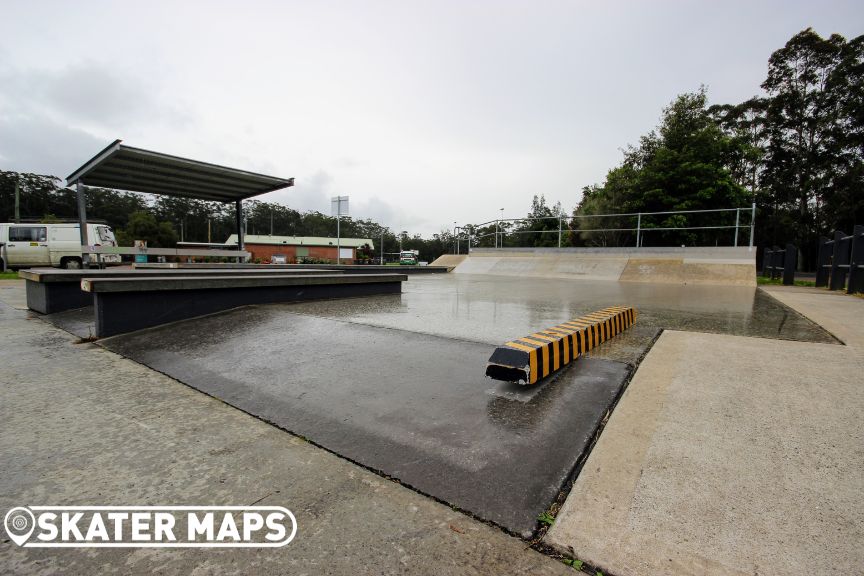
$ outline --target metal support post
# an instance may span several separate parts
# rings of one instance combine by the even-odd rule
[[[558,248],[561,248],[562,232],[562,220],[560,216],[559,215],[559,219],[558,240]]]
[[[797,247],[792,244],[787,244],[784,254],[783,285],[793,285],[797,263]]]
[[[856,225],[854,228],[851,243],[851,248],[849,276],[847,292],[851,294],[859,292],[864,292],[864,225]]]
[[[637,218],[637,226],[636,247],[640,247],[641,239],[641,213],[638,213]]]
[[[754,236],[755,223],[756,209],[756,205],[755,201],[752,205],[751,218],[750,231],[749,248],[751,252],[753,248]]]
[[[829,274],[831,266],[829,263],[832,253],[832,248],[833,242],[825,237],[820,237],[817,260],[817,266],[815,284],[816,287],[828,287]]]
[[[740,208],[739,208],[737,209],[736,210],[736,214],[735,231],[734,246],[737,247],[738,245],[738,234],[739,230],[740,214]]]
[[[847,236],[841,231],[835,231],[833,246],[833,254],[831,271],[829,285],[829,290],[840,290],[844,288],[846,277],[846,267],[843,265],[848,265],[848,256],[849,252],[846,248],[846,243],[843,239]]]
[[[86,202],[86,193],[85,186],[78,180],[76,187],[76,192],[79,216],[80,236],[81,246],[85,247],[89,246],[88,232],[87,227]],[[82,267],[86,269],[90,264],[90,256],[88,252],[84,252],[82,247]]]
[[[245,247],[244,238],[243,222],[242,203],[241,199],[235,201],[236,222],[238,239],[237,241],[238,247],[238,251],[243,252]],[[238,258],[241,263],[244,258]]]

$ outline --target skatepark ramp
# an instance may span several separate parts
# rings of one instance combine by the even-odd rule
[[[566,278],[588,280],[672,284],[701,284],[756,286],[755,249],[743,247],[634,248],[476,248],[455,267],[454,273],[546,278]]]
[[[469,256],[464,254],[445,254],[440,256],[429,265],[432,266],[445,266],[451,269],[462,263]]]

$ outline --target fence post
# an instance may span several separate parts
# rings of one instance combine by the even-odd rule
[[[780,262],[779,258],[781,253],[779,246],[774,246],[772,251],[771,272],[770,278],[773,280],[777,279],[779,276],[778,270]]]
[[[754,238],[755,221],[756,211],[756,204],[754,201],[752,204],[751,218],[750,231],[749,247],[752,252]]]
[[[845,284],[846,274],[846,269],[842,265],[848,264],[848,251],[844,249],[845,245],[843,239],[846,235],[841,231],[835,231],[833,246],[833,255],[829,286],[829,290],[842,290]]]
[[[858,292],[864,292],[864,225],[855,225],[853,232],[853,237],[851,240],[851,249],[848,286],[847,292],[850,294]]]
[[[558,248],[561,248],[562,227],[562,219],[559,214],[559,219],[558,240]]]
[[[771,265],[772,250],[766,246],[763,253],[763,260],[762,277],[769,277],[769,272]]]
[[[784,255],[783,281],[783,285],[793,285],[797,263],[797,247],[792,244],[787,244]]]
[[[739,207],[736,211],[735,234],[734,242],[734,246],[737,247],[738,245],[739,223],[740,219],[740,209]]]
[[[831,242],[828,238],[820,236],[817,260],[817,267],[815,283],[815,287],[824,287],[828,286],[829,272],[830,267],[829,262],[831,255]]]
[[[641,211],[637,216],[637,227],[636,248],[640,247],[641,225]]]

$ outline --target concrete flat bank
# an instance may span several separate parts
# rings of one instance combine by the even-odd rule
[[[700,284],[756,286],[755,251],[745,247],[684,247],[684,248],[510,248],[499,249],[479,248],[472,249],[471,254],[455,267],[454,273],[481,274],[510,276],[672,284]]]
[[[860,376],[864,370],[864,300],[812,291],[783,291],[782,298],[847,341],[847,345],[781,341],[747,337],[666,331],[647,355],[616,408],[546,538],[546,543],[617,576],[653,574],[859,574],[864,563],[864,420],[864,400]]]

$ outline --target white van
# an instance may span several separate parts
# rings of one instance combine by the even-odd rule
[[[31,223],[0,223],[0,243],[6,243],[0,250],[0,257],[7,268],[21,268],[39,266],[51,266],[73,269],[82,268],[82,258],[80,232],[80,226],[76,223],[59,223],[53,224]],[[89,245],[102,246],[117,246],[116,239],[110,227],[103,224],[87,223]],[[101,257],[103,264],[118,264],[122,262],[119,255],[106,255]],[[91,264],[96,262],[96,257],[91,255]]]

